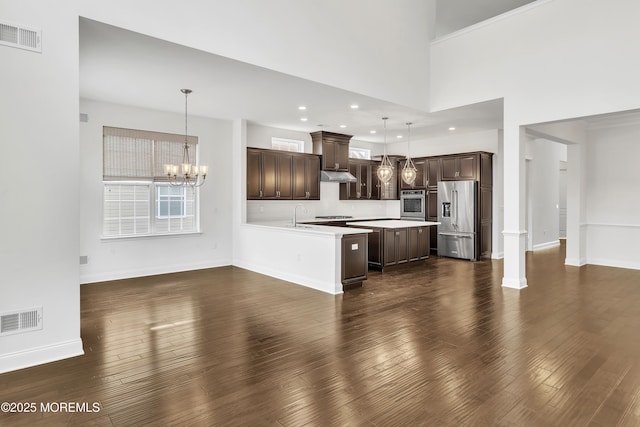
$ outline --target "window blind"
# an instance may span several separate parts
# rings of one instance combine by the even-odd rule
[[[138,180],[162,181],[167,180],[164,170],[164,164],[181,164],[183,160],[184,145],[185,137],[181,135],[149,131],[110,127],[104,126],[103,131],[103,180],[124,180],[129,179]],[[197,147],[198,137],[188,135],[187,140],[189,148],[190,162],[197,165]]]

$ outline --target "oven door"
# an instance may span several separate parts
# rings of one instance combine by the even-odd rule
[[[401,218],[406,219],[425,220],[425,197],[416,195],[409,195],[407,196],[401,196]]]

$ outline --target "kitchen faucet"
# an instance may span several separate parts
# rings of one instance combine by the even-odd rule
[[[299,204],[294,207],[293,225],[295,227],[297,227],[297,208],[300,207],[305,207],[301,204]]]

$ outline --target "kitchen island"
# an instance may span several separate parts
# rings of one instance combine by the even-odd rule
[[[382,270],[386,268],[416,261],[427,259],[430,253],[430,227],[440,224],[438,222],[405,220],[373,220],[371,221],[361,221],[347,222],[346,225],[350,227],[371,229],[368,240],[369,266]]]
[[[332,294],[338,294],[351,287],[359,286],[367,278],[368,262],[368,235],[372,230],[365,227],[357,228],[338,227],[300,223],[296,224],[286,221],[272,221],[241,224],[238,243],[244,247],[245,258],[237,260],[236,265],[267,275]]]

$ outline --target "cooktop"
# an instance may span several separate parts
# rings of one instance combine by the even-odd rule
[[[319,219],[350,219],[354,218],[352,216],[334,215],[329,215],[325,216],[317,216],[314,218]]]

